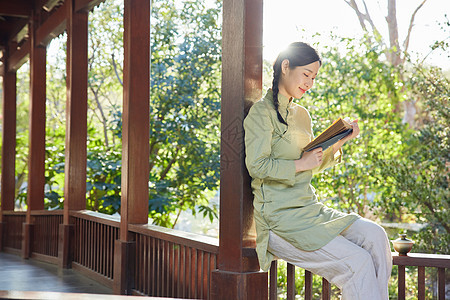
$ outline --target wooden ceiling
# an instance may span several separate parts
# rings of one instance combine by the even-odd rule
[[[33,8],[40,5],[43,9],[43,0],[0,0],[0,49],[5,50],[9,42],[21,42],[17,39],[22,39],[27,38],[28,32],[28,24],[32,15]]]
[[[35,45],[47,45],[50,40],[65,31],[67,14],[68,0],[0,0],[0,76],[4,73],[2,61],[6,54],[9,58],[8,70],[16,70],[26,61],[30,48],[30,29],[32,23],[34,27],[35,38],[34,41]],[[73,1],[75,12],[89,11],[94,7],[105,0],[70,0]]]

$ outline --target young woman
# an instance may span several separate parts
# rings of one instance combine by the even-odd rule
[[[354,214],[347,214],[328,208],[318,201],[311,179],[314,174],[340,162],[342,154],[341,147],[344,143],[356,137],[360,133],[357,121],[351,122],[353,129],[352,133],[324,151],[320,148],[307,152],[301,151],[313,138],[311,119],[308,111],[303,107],[295,103],[293,99],[300,99],[305,92],[312,87],[321,65],[320,57],[314,49],[307,44],[298,42],[292,44],[284,51],[280,53],[273,66],[273,83],[266,96],[252,106],[244,122],[246,154],[246,165],[252,180],[252,186],[254,197],[254,215],[257,233],[257,253],[261,268],[267,271],[274,256],[324,277],[342,290],[342,299],[355,300],[367,300],[388,299],[388,281],[391,273],[392,265],[390,246],[385,231],[377,224]]]

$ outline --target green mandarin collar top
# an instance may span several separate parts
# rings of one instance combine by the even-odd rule
[[[290,106],[293,102],[292,103],[292,98],[289,98],[279,93],[278,92],[279,110],[280,112],[290,107]],[[269,102],[270,100],[273,106],[273,93],[272,89],[268,89],[266,96],[264,98],[268,100]]]
[[[278,93],[279,107],[279,112],[286,121],[288,126],[279,121],[274,107],[272,90],[269,89],[262,99],[254,103],[244,121],[245,141],[245,162],[252,180],[251,184],[254,197],[253,201],[255,226],[257,234],[256,243],[256,249],[261,269],[267,271],[270,267],[273,256],[268,250],[269,230],[273,232],[298,248],[307,251],[312,251],[320,248],[337,236],[357,219],[357,215],[341,213],[327,207],[319,201],[311,182],[313,174],[317,173],[340,162],[342,151],[333,152],[332,146],[326,149],[323,154],[322,164],[314,169],[296,173],[295,160],[300,159],[303,153],[303,149],[314,137],[312,130],[311,118],[307,109],[286,97]]]

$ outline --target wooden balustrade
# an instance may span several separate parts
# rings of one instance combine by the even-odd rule
[[[417,300],[424,300],[426,287],[425,282],[425,267],[437,268],[438,274],[438,300],[445,300],[445,269],[450,267],[450,255],[423,254],[421,253],[411,253],[406,256],[398,256],[397,254],[393,254],[393,261],[394,265],[398,265],[398,300],[404,300],[406,296],[405,267],[408,266],[413,266],[418,267],[418,291]]]
[[[63,224],[63,211],[61,210],[49,211],[43,210],[41,211],[33,211],[31,212],[33,219],[33,231],[32,252],[31,256],[39,259],[53,262],[53,259],[56,264],[56,259],[58,256],[58,250],[59,224]]]
[[[3,231],[3,246],[7,251],[20,253],[19,252],[22,248],[23,230],[23,223],[25,223],[26,217],[26,212],[3,211],[3,222],[5,223]]]
[[[277,284],[278,268],[278,264],[276,260],[273,260],[271,266],[269,273],[270,278],[269,283],[269,300],[277,300]],[[287,263],[287,272],[286,276],[287,286],[287,300],[291,300],[295,299],[296,294],[295,277],[295,266],[291,264]],[[313,299],[313,274],[309,271],[305,270],[304,289],[304,299],[309,300]],[[322,278],[322,300],[329,300],[331,296],[331,286],[329,282],[324,278]]]
[[[406,279],[405,266],[414,266],[418,267],[418,293],[416,296],[418,300],[425,300],[426,291],[425,278],[425,267],[437,268],[438,272],[438,300],[445,300],[445,269],[450,267],[450,255],[443,255],[411,253],[406,256],[399,256],[393,252],[393,264],[398,266],[398,300],[405,300],[406,296]],[[270,269],[269,292],[269,300],[277,300],[277,280],[278,266],[277,261],[273,261]],[[295,266],[287,263],[287,299],[291,300],[295,299],[296,290],[295,285]],[[305,269],[305,284],[304,288],[305,300],[311,300],[313,295],[312,290],[312,278],[313,274]],[[331,296],[331,285],[326,279],[322,278],[322,300],[329,300]]]
[[[71,216],[74,226],[74,249],[72,267],[79,270],[89,276],[93,277],[107,286],[112,287],[114,260],[114,242],[119,236],[119,230],[120,222],[118,218],[103,214],[85,210],[78,212],[71,212]]]
[[[151,225],[129,225],[129,231],[135,244],[132,248],[134,261],[134,294],[163,297],[209,299],[211,286],[211,271],[216,270],[219,250],[218,239]],[[110,287],[113,285],[114,251],[114,243],[119,237],[120,218],[84,210],[86,211],[71,212],[71,221],[74,225],[73,239],[74,243],[72,267]],[[437,295],[439,300],[445,300],[446,269],[450,268],[450,255],[440,255],[411,253],[407,256],[399,256],[393,253],[393,264],[398,266],[398,299],[403,300],[406,296],[406,267],[410,266],[418,268],[417,300],[425,299],[426,292],[425,273],[426,268],[436,268],[438,276]],[[57,264],[58,248],[58,227],[63,221],[62,211],[33,211],[33,232],[32,257]],[[3,211],[3,246],[6,251],[20,253],[23,236],[23,225],[26,219],[26,212]],[[295,299],[295,266],[287,264],[287,299]],[[277,299],[277,261],[273,261],[270,272],[269,291],[269,300]],[[313,274],[305,269],[305,284],[304,291],[305,299],[313,299]],[[331,284],[322,278],[322,299],[331,299]]]
[[[135,251],[135,294],[164,297],[207,299],[210,293],[211,279],[211,271],[217,269],[217,258],[219,250],[217,239],[207,237],[149,225],[130,225],[130,231],[134,232],[136,244]]]

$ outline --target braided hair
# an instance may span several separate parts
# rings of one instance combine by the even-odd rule
[[[278,108],[279,108],[278,94],[279,90],[279,82],[281,75],[281,67],[282,63],[286,58],[289,62],[289,68],[293,69],[294,68],[300,66],[304,66],[312,63],[318,60],[321,65],[321,60],[316,50],[309,45],[305,43],[301,42],[296,42],[291,44],[283,51],[279,54],[273,65],[273,80],[272,82],[273,100],[278,119],[282,124],[288,125],[281,115]]]

